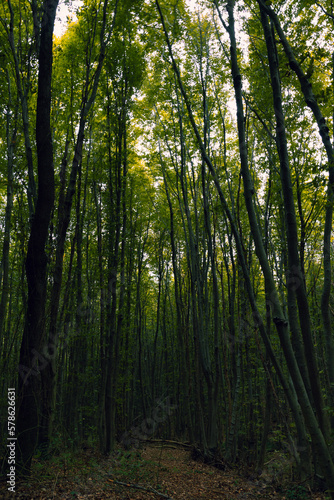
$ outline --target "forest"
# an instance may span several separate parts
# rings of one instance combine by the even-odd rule
[[[1,468],[17,478],[29,476],[35,458],[46,460],[61,451],[90,447],[109,457],[118,446],[131,451],[154,439],[187,443],[202,460],[245,465],[258,472],[276,451],[287,456],[295,482],[323,491],[334,500],[334,435],[333,240],[332,236],[334,187],[334,9],[333,0],[82,0],[59,37],[54,32],[59,0],[2,0],[0,6],[0,284]]]

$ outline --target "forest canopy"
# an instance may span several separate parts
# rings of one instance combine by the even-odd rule
[[[272,450],[283,450],[292,460],[295,477],[316,487],[320,479],[334,499],[334,368],[332,267],[334,91],[333,4],[328,0],[206,0],[195,2],[183,0],[84,0],[60,37],[53,34],[58,0],[3,0],[0,5],[0,180],[0,266],[1,412],[7,416],[8,388],[16,388],[17,474],[28,475],[33,456],[50,457],[61,446],[74,449],[89,444],[109,455],[117,444],[133,448],[153,436],[191,443],[205,459],[247,463],[259,471]],[[6,454],[7,418],[3,418],[1,447]]]

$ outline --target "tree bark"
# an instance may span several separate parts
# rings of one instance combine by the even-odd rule
[[[10,22],[9,31],[7,28],[7,34],[11,51],[13,56],[17,89],[21,105],[22,119],[24,137],[26,158],[28,170],[28,182],[27,195],[30,219],[32,220],[34,214],[37,196],[36,191],[36,186],[34,174],[34,167],[33,156],[29,126],[29,119],[27,95],[26,87],[22,81],[22,71],[19,66],[18,54],[15,47],[14,30],[14,13],[11,2],[12,1],[8,0],[8,4],[10,11]],[[38,32],[40,27],[36,27]],[[39,38],[41,35],[39,32]]]
[[[52,40],[54,23],[58,0],[45,0],[43,6],[43,16],[41,28],[39,62],[38,91],[36,122],[36,133],[38,168],[38,194],[35,212],[31,228],[26,261],[26,271],[28,286],[28,303],[20,354],[20,374],[18,384],[18,414],[17,419],[18,447],[17,454],[18,474],[24,475],[29,473],[33,454],[37,445],[39,426],[39,402],[41,396],[39,372],[44,369],[47,362],[41,355],[41,350],[45,329],[45,317],[47,258],[45,251],[51,214],[54,202],[54,182],[53,151],[50,121],[51,96],[52,56]]]
[[[105,38],[107,23],[107,0],[104,1],[103,8],[103,12],[102,25],[100,35],[100,49],[97,67],[91,82],[90,67],[90,61],[87,61],[87,68],[84,94],[80,116],[79,127],[69,180],[64,202],[63,209],[60,215],[56,253],[56,259],[51,297],[50,324],[48,338],[49,343],[53,342],[57,335],[57,322],[62,280],[63,266],[63,258],[65,250],[65,244],[67,232],[70,222],[73,199],[76,188],[76,181],[82,158],[82,153],[85,129],[88,115],[95,101],[102,69],[105,57],[105,53],[107,44],[113,31],[118,1],[115,4],[113,21],[110,30],[106,39]],[[43,373],[43,406],[42,411],[43,417],[43,426],[41,440],[43,441],[44,451],[48,448],[50,435],[52,431],[52,421],[53,405],[55,389],[55,370],[53,370],[53,364],[49,363],[48,367]]]
[[[324,268],[324,282],[321,301],[321,307],[324,331],[327,343],[327,368],[330,380],[331,388],[331,397],[334,398],[334,365],[333,361],[334,351],[334,343],[331,328],[331,319],[329,307],[330,303],[330,295],[332,278],[331,275],[331,255],[330,244],[332,229],[333,206],[334,196],[334,157],[333,146],[330,138],[329,129],[313,92],[311,83],[302,70],[300,65],[296,59],[293,50],[282,29],[277,15],[272,8],[265,4],[262,0],[258,0],[260,7],[272,20],[285,52],[288,58],[290,67],[297,75],[306,104],[312,111],[318,125],[320,135],[327,155],[328,163],[329,180],[327,192],[327,203],[324,234],[323,256]]]
[[[234,85],[237,108],[237,118],[241,167],[243,178],[245,200],[257,255],[260,262],[265,281],[266,290],[269,295],[272,315],[284,354],[300,403],[311,437],[318,454],[329,488],[333,493],[334,499],[334,468],[325,439],[320,429],[307,395],[303,381],[292,349],[288,328],[288,324],[283,313],[270,267],[265,251],[252,200],[254,190],[248,166],[247,147],[245,139],[244,118],[241,86],[242,80],[238,65],[234,27],[234,0],[229,0],[227,4],[229,19],[229,27],[222,21],[230,36],[231,46],[231,54],[232,76]],[[265,345],[282,384],[292,410],[296,413],[299,404],[295,401],[295,396],[288,387],[265,330],[263,322],[257,308],[240,238],[234,219],[227,204],[218,179],[216,171],[205,150],[203,142],[196,124],[188,96],[184,88],[178,67],[175,61],[172,48],[159,2],[156,0],[156,4],[160,17],[174,71],[187,108],[189,118],[202,156],[207,165],[212,176],[223,207],[230,222],[235,240],[238,254],[253,314]],[[219,13],[218,4],[215,0],[216,7]]]
[[[329,438],[329,422],[325,411],[320,383],[319,372],[316,361],[311,330],[311,321],[308,303],[298,250],[298,241],[297,226],[291,177],[283,108],[278,63],[276,55],[276,49],[267,17],[263,9],[261,9],[261,20],[266,41],[274,103],[274,108],[276,119],[276,125],[277,145],[280,162],[280,174],[283,193],[286,224],[288,252],[288,275],[287,279],[288,295],[288,300],[292,303],[291,307],[293,310],[293,304],[297,298],[300,326],[302,334],[308,371],[308,380],[311,386],[312,396],[316,411],[318,421],[325,438]]]
[[[3,243],[2,258],[0,269],[0,285],[2,285],[2,290],[0,302],[0,338],[3,338],[5,326],[9,289],[9,255],[11,232],[12,218],[13,202],[14,198],[13,191],[13,176],[14,154],[14,149],[16,140],[17,128],[17,108],[14,115],[14,124],[12,131],[11,130],[10,107],[12,103],[11,94],[10,76],[7,70],[7,76],[9,95],[9,101],[7,110],[6,123],[7,153],[7,196],[5,216],[5,222]]]

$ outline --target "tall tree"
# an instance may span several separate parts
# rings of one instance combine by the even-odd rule
[[[108,24],[107,0],[103,3],[100,14],[92,5],[91,9],[95,12],[95,16],[91,19],[94,37],[87,37],[85,49],[86,55],[82,97],[79,124],[72,164],[68,185],[62,206],[59,207],[58,234],[55,269],[53,275],[53,285],[51,295],[50,328],[47,342],[51,343],[57,336],[57,321],[61,289],[63,265],[63,257],[65,250],[65,243],[67,232],[70,222],[73,198],[76,188],[76,181],[81,164],[85,130],[89,113],[95,101],[102,69],[108,44],[113,32],[118,2],[116,0],[111,23]],[[55,380],[55,371],[54,362],[49,362],[42,375],[43,391],[43,403],[40,444],[47,450],[52,428],[52,418],[54,402]],[[95,50],[96,37],[99,41],[98,51]],[[85,20],[88,13],[84,10],[83,16]],[[101,26],[99,31],[99,18],[101,18]],[[97,57],[97,67],[93,66]]]
[[[19,368],[17,429],[18,435],[18,472],[22,474],[29,473],[33,454],[37,446],[39,425],[39,404],[41,392],[39,369],[43,369],[38,358],[45,336],[45,320],[47,260],[45,250],[54,198],[54,177],[52,137],[50,120],[51,100],[52,52],[52,41],[54,24],[58,0],[45,0],[43,4],[43,11],[40,30],[40,40],[37,107],[36,116],[36,136],[38,167],[38,193],[36,207],[31,228],[26,263],[26,271],[28,287],[28,301],[25,324],[20,353],[20,364]]]

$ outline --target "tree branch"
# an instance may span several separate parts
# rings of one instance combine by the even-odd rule
[[[162,493],[149,486],[148,487],[144,487],[136,484],[130,483],[126,483],[112,479],[107,479],[110,481],[115,484],[125,487],[137,489],[143,491],[151,492],[159,496],[168,500],[173,500],[173,498]]]

